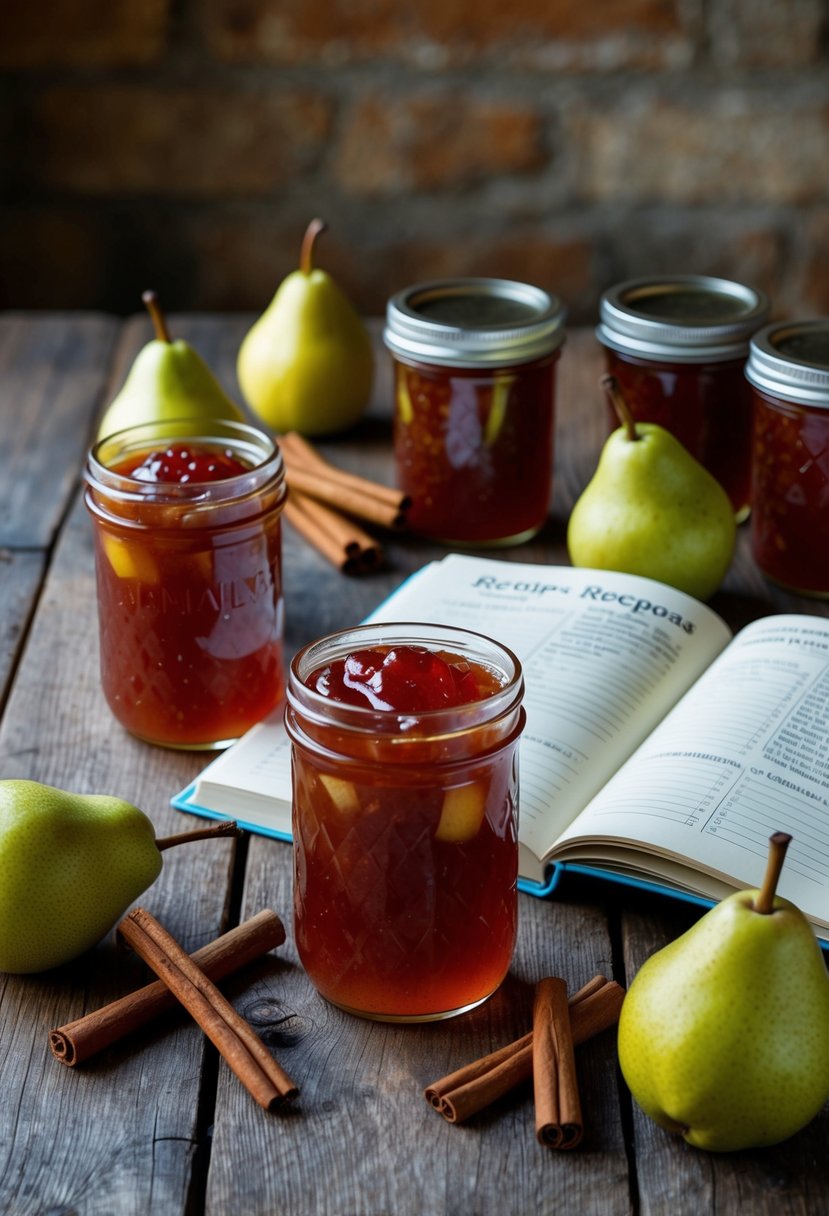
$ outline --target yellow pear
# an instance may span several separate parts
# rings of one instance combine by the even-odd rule
[[[98,438],[102,439],[123,429],[145,423],[159,422],[165,423],[177,418],[245,420],[242,411],[227,395],[201,356],[184,340],[172,340],[156,293],[147,290],[141,297],[152,318],[156,336],[137,355],[122,388],[104,413],[98,429]]]
[[[373,376],[373,354],[370,336],[355,309],[329,274],[313,266],[314,244],[326,224],[315,218],[308,227],[302,245],[299,269],[285,277],[269,306],[245,336],[237,360],[238,380],[249,406],[268,427],[277,432],[297,431],[311,437],[345,430],[357,421],[369,402]]]
[[[111,795],[78,795],[29,779],[0,779],[0,972],[27,973],[45,970],[70,961],[94,945],[110,930],[133,900],[152,884],[162,869],[162,850],[188,840],[238,833],[234,823],[226,822],[158,840],[148,817],[134,805]]]
[[[697,1147],[722,1152],[773,1144],[789,1137],[813,1119],[829,1097],[829,975],[811,925],[795,905],[774,893],[790,836],[777,832],[771,837],[768,870],[761,890],[741,890],[721,901],[682,936],[650,957],[634,977],[622,1006],[617,1039],[621,1069],[636,1102],[653,1120]]]
[[[607,376],[602,381],[623,424],[606,439],[594,476],[572,509],[567,532],[568,553],[574,566],[614,570],[648,577],[675,587],[701,600],[709,598],[721,583],[730,565],[736,540],[736,526],[732,506],[723,488],[671,433],[654,423],[635,423],[613,377]]]

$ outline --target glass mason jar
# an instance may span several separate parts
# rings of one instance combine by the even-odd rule
[[[517,746],[524,723],[522,667],[510,650],[482,635],[439,625],[385,623],[349,629],[314,642],[296,654],[289,671],[286,720],[293,755],[294,918],[297,949],[308,976],[323,996],[346,1011],[377,1020],[411,1022],[445,1019],[479,1005],[496,990],[508,970],[515,942],[517,913]],[[306,680],[333,661],[369,648],[387,651],[410,645],[489,674],[490,695],[455,707],[408,712],[338,702],[307,686]]]
[[[94,525],[102,688],[113,714],[128,731],[149,742],[185,749],[218,748],[228,745],[278,705],[284,693],[281,514],[286,494],[282,456],[272,439],[248,425],[211,419],[201,424],[191,419],[141,425],[113,434],[95,445],[87,460],[85,501]],[[146,454],[184,445],[192,452],[222,452],[246,468],[244,472],[215,481],[143,481],[130,475]]]
[[[457,279],[418,284],[395,295],[388,303],[384,339],[393,359],[395,385],[394,446],[397,485],[412,499],[408,520],[413,531],[448,544],[509,545],[529,540],[546,520],[552,485],[556,365],[564,339],[564,311],[558,299],[534,286],[500,279]]]
[[[769,307],[766,295],[740,284],[708,276],[684,275],[632,279],[607,290],[601,298],[597,337],[605,348],[607,369],[616,379],[635,419],[655,423],[670,431],[721,484],[732,502],[738,522],[747,518],[750,508],[750,460],[751,398],[743,375],[750,336],[766,322]],[[620,425],[614,411],[609,410],[609,426],[614,429]]]
[[[807,595],[829,598],[829,319],[770,324],[753,337],[746,373],[754,398],[752,458],[752,544],[755,561],[766,576],[786,588]]]

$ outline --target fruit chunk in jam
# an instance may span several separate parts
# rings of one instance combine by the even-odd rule
[[[445,731],[462,731],[464,708],[492,697],[505,687],[498,672],[458,654],[404,644],[356,650],[311,672],[304,684],[330,701],[391,716],[414,736],[371,734],[348,742],[349,757],[339,764],[333,752],[344,744],[337,726],[314,725],[315,748],[294,746],[295,928],[300,958],[321,994],[347,1010],[381,1018],[419,1019],[445,1015],[477,1004],[497,988],[509,965],[516,933],[516,878],[517,874],[515,728],[481,726],[454,736],[453,762],[447,762],[438,733],[429,726],[429,714],[440,713]]]
[[[95,518],[102,686],[113,713],[128,730],[149,741],[180,747],[208,746],[233,740],[277,706],[283,692],[280,494],[263,490],[262,496],[240,495],[232,489],[211,490],[248,473],[253,466],[224,445],[178,443],[139,451],[114,462],[109,471],[128,493],[108,495],[103,487],[91,487],[86,497]]]

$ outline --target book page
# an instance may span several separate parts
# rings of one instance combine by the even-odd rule
[[[740,887],[759,885],[765,869],[769,836],[778,829],[793,836],[778,889],[814,920],[829,925],[829,621],[816,617],[782,615],[764,618],[746,627],[564,835],[557,857],[603,858],[630,869],[637,864],[628,847],[665,853],[672,864],[663,870],[656,862],[649,871],[677,881],[677,866],[689,860],[716,880]],[[712,888],[685,871],[684,885],[706,892]]]
[[[416,621],[452,625],[487,634],[511,648],[523,663],[527,725],[521,740],[519,831],[522,875],[539,881],[544,877],[543,860],[562,831],[727,643],[731,633],[716,613],[688,596],[650,580],[615,573],[517,563],[452,554],[412,576],[368,617],[370,621]],[[255,729],[206,769],[188,800],[190,809],[210,807],[242,818],[245,805],[249,821],[264,799],[290,801],[290,751],[282,724],[275,719]],[[278,812],[289,826],[290,808],[268,806],[269,826]]]
[[[487,634],[516,651],[525,672],[527,724],[520,746],[519,836],[522,847],[521,874],[540,880],[543,874],[542,860],[565,827],[730,639],[730,630],[714,612],[688,596],[650,580],[603,571],[513,563],[452,554],[434,567],[431,576],[411,581],[372,614],[371,620],[418,620],[458,626]]]

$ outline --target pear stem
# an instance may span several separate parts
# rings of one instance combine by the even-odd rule
[[[192,841],[228,836],[240,837],[243,833],[234,820],[217,822],[206,828],[195,829],[183,832],[166,837],[156,839],[155,844],[159,851],[163,851],[169,848]]]
[[[317,237],[326,230],[327,224],[321,218],[315,218],[309,223],[303,238],[300,255],[300,271],[306,275],[310,274],[313,268],[313,257],[314,247]]]
[[[755,911],[764,915],[770,914],[773,910],[776,889],[788,847],[792,839],[791,835],[781,832],[774,832],[769,840],[769,855],[766,870],[761,888],[753,906]]]
[[[160,303],[157,293],[149,289],[142,294],[142,299],[152,319],[157,339],[168,344],[172,341]]]
[[[619,419],[621,425],[625,428],[628,441],[638,441],[641,437],[637,431],[634,418],[625,400],[618,382],[614,376],[607,374],[601,377],[600,384],[608,396]]]

